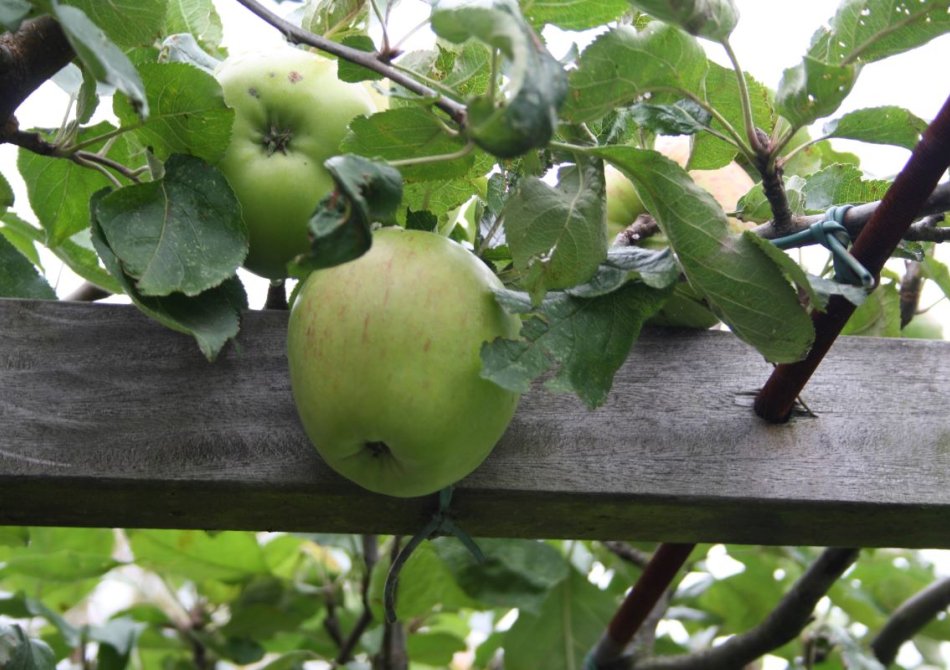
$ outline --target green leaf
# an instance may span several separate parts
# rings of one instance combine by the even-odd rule
[[[371,225],[376,222],[389,223],[393,221],[402,198],[402,182],[400,172],[384,163],[375,162],[354,154],[331,157],[324,163],[337,187],[321,200],[308,225],[311,236],[311,250],[293,261],[301,270],[307,271],[330,267],[353,260],[368,251],[372,242]]]
[[[142,145],[150,147],[163,160],[175,153],[190,154],[214,163],[223,156],[230,140],[234,112],[225,105],[221,88],[214,77],[200,69],[184,63],[146,63],[139,68],[144,84],[150,111],[148,121],[141,123],[134,102],[124,95],[115,95],[114,110],[123,127],[132,129]]]
[[[57,246],[73,235],[89,226],[89,201],[94,193],[104,188],[113,186],[112,182],[96,170],[87,168],[65,159],[43,156],[20,148],[17,162],[18,168],[26,183],[29,203],[46,233],[46,242],[51,246]],[[81,130],[76,140],[83,142],[116,130],[111,124],[104,122]],[[106,156],[118,162],[127,164],[129,160],[126,142],[114,142]],[[30,132],[39,132],[44,139],[52,140],[56,131],[34,130]],[[99,151],[105,142],[98,142],[86,148],[91,151]]]
[[[452,573],[436,552],[430,543],[426,542],[419,546],[405,563],[400,573],[396,597],[396,613],[399,620],[408,621],[415,617],[430,614],[434,608],[447,609],[466,607],[475,608],[479,604],[469,597],[456,583]],[[390,561],[384,560],[377,563],[372,574],[370,590],[370,603],[376,620],[383,620],[383,595],[384,583],[389,569]]]
[[[88,633],[89,639],[100,642],[97,659],[97,670],[123,670],[128,666],[129,660],[140,635],[146,624],[124,617],[109,620],[106,624],[91,627]]]
[[[745,139],[745,123],[737,77],[735,71],[709,61],[705,81],[705,100]],[[737,148],[734,144],[727,142],[712,134],[704,132],[695,134],[688,164],[688,169],[716,169],[729,164],[736,156]],[[767,88],[746,72],[744,76],[750,100],[754,125],[767,133],[771,132],[777,119],[772,101],[773,94]],[[710,127],[722,134],[727,134],[725,128],[719,120],[715,119],[710,122]]]
[[[744,231],[742,235],[749,242],[755,245],[778,266],[788,280],[807,296],[810,306],[823,312],[827,304],[827,295],[816,292],[804,268],[796,262],[783,251],[769,241],[762,238],[750,231]]]
[[[950,297],[950,268],[945,264],[928,255],[921,262],[921,268],[925,276],[932,281],[938,286],[945,296]]]
[[[56,299],[55,293],[47,281],[38,271],[34,264],[15,247],[4,235],[0,235],[0,297],[26,298],[37,299]]]
[[[673,26],[657,22],[648,25],[642,32],[628,26],[614,27],[596,39],[581,55],[576,68],[570,75],[570,91],[562,114],[577,124],[602,117],[616,109],[637,102],[644,94],[656,91],[670,92],[680,99],[685,94],[700,96],[707,67],[705,52],[696,40]]]
[[[630,8],[629,0],[596,0],[592,2],[577,2],[577,0],[524,0],[522,4],[522,10],[531,24],[539,29],[548,23],[568,31],[582,31],[615,21],[624,15]]]
[[[29,540],[29,528],[18,526],[0,526],[0,546],[20,547],[28,545]]]
[[[317,0],[306,4],[301,24],[305,29],[329,39],[339,42],[354,34],[364,33],[369,11],[369,3],[365,0]]]
[[[169,328],[194,337],[201,351],[209,361],[213,361],[228,341],[236,336],[239,329],[241,311],[247,308],[247,298],[240,280],[235,276],[214,288],[192,297],[177,293],[162,297],[144,296],[138,293],[134,283],[123,271],[121,263],[109,246],[104,234],[98,224],[93,222],[93,243],[106,268],[119,283],[123,290],[144,313]]]
[[[473,37],[499,51],[507,58],[505,100],[497,100],[488,95],[471,98],[468,102],[468,120],[466,130],[474,142],[493,155],[503,158],[514,158],[533,148],[546,147],[557,127],[557,113],[567,95],[567,76],[560,64],[544,47],[522,15],[516,0],[482,0],[472,3],[438,4],[432,9],[431,24],[435,34],[457,45]]]
[[[4,214],[8,208],[12,207],[15,201],[15,196],[11,186],[5,177],[0,173],[0,215]]]
[[[465,147],[466,141],[458,136],[451,136],[447,133],[445,124],[433,115],[430,110],[420,107],[401,107],[374,114],[368,117],[358,117],[351,122],[349,129],[340,146],[340,151],[389,160],[398,160],[454,153]],[[455,159],[401,167],[400,171],[405,181],[439,180],[465,176],[474,165],[474,154],[470,153]]]
[[[814,336],[811,320],[799,304],[797,296],[779,268],[756,245],[745,238],[730,236],[726,216],[710,194],[696,185],[682,168],[659,153],[626,147],[604,147],[595,151],[623,172],[635,185],[638,194],[667,237],[691,285],[703,295],[710,307],[740,338],[753,345],[771,362],[784,362],[800,360],[811,346]]]
[[[26,0],[0,0],[0,25],[7,31],[13,33],[19,28],[20,24],[27,16],[32,8],[31,3]]]
[[[248,235],[241,216],[240,205],[220,171],[197,158],[176,153],[166,162],[164,178],[158,181],[129,186],[112,192],[98,199],[95,211],[96,219],[108,245],[120,262],[124,273],[135,280],[136,289],[142,296],[166,296],[176,292],[194,296],[219,285],[234,274],[248,252]]]
[[[98,86],[94,76],[89,71],[87,68],[80,68],[82,75],[82,82],[76,94],[76,119],[79,124],[85,124],[90,121],[99,104]]]
[[[725,42],[738,23],[739,13],[732,0],[630,0],[631,4],[659,19],[678,26],[690,34],[719,42]]]
[[[83,64],[97,80],[114,86],[129,97],[140,115],[144,118],[148,116],[148,104],[144,86],[133,64],[115,43],[79,8],[54,3],[52,7],[54,16],[62,27],[70,44]],[[114,13],[113,3],[89,2],[93,7],[98,7],[112,13],[113,18],[121,21],[122,29],[130,29],[135,25],[127,15],[118,15]],[[132,3],[134,15],[134,6],[154,7],[155,2]]]
[[[221,20],[215,9],[213,0],[175,0],[167,3],[167,7],[164,26],[162,31],[164,35],[188,34],[200,44],[203,49],[213,51],[219,48],[223,35],[223,28]]]
[[[684,99],[672,104],[661,104],[637,103],[630,108],[630,114],[634,121],[641,126],[657,134],[672,135],[689,135],[694,134],[708,127],[711,117],[709,113],[692,100]]]
[[[465,640],[449,633],[441,632],[428,632],[409,634],[406,643],[408,657],[412,659],[414,663],[423,663],[435,667],[449,667],[455,653],[465,651],[467,647]]]
[[[438,538],[431,543],[435,551],[451,572],[456,582],[469,597],[492,608],[513,607],[537,614],[550,589],[568,577],[569,567],[562,554],[549,544],[531,540],[478,539],[478,544],[486,559],[480,562],[459,542],[452,538]]]
[[[889,0],[844,0],[840,4],[834,17],[813,36],[809,54],[827,63],[839,64],[857,62],[871,62],[901,53],[920,46],[950,30],[950,3],[946,0],[916,0],[912,2]]]
[[[338,63],[338,76],[341,81],[353,83],[357,82],[384,79],[383,75],[375,71],[366,68],[349,60],[340,59]],[[372,54],[376,52],[375,44],[370,36],[363,34],[355,34],[346,36],[342,41],[343,45]]]
[[[55,670],[56,666],[55,656],[52,650],[45,642],[28,638],[20,626],[16,624],[10,625],[0,622],[0,666],[5,670]]]
[[[551,390],[576,393],[591,409],[600,405],[605,401],[612,384],[613,376],[625,360],[645,321],[661,308],[669,292],[654,289],[639,282],[629,282],[617,290],[594,298],[577,298],[561,292],[549,294],[538,308],[534,308],[527,294],[504,290],[496,292],[497,299],[508,311],[527,315],[523,322],[520,340],[497,339],[484,345],[481,352],[482,376],[512,391],[525,392],[530,386],[531,381],[553,368],[558,368],[556,375],[547,384]]]
[[[261,640],[272,638],[278,633],[298,630],[306,620],[316,615],[323,607],[323,603],[312,595],[298,591],[289,583],[269,575],[254,578],[244,586],[239,596],[229,604],[230,616],[228,623],[221,628],[221,632],[231,638],[247,638]]]
[[[301,670],[305,667],[304,664],[309,661],[319,661],[324,659],[319,655],[310,651],[299,650],[289,652],[282,655],[260,668],[260,670]]]
[[[912,150],[916,145],[928,124],[908,110],[897,106],[884,106],[857,110],[824,124],[823,135],[833,137],[857,140],[871,143],[896,145]]]
[[[0,571],[0,575],[19,574],[43,580],[70,581],[100,576],[120,564],[106,556],[95,553],[88,553],[71,549],[65,549],[42,554],[34,552],[26,552],[9,557]]]
[[[122,293],[123,289],[99,263],[99,259],[93,248],[88,229],[84,230],[56,245],[46,247],[51,251],[73,271],[82,278],[114,294]],[[16,216],[8,213],[1,218],[3,225],[0,229],[0,233],[7,237],[23,252],[23,244],[44,243],[45,237],[44,232]],[[12,236],[20,238],[22,242],[13,241]],[[33,261],[35,265],[39,260],[38,256]]]
[[[210,535],[202,531],[128,530],[131,547],[137,564],[167,574],[177,575],[196,581],[215,580],[227,583],[241,582],[268,572],[260,547],[252,533],[227,531]]]
[[[880,286],[870,294],[860,307],[856,309],[842,331],[842,335],[851,335],[885,337],[900,337],[900,299],[898,290],[892,282]]]
[[[62,5],[68,5],[82,10],[88,18],[106,34],[110,40],[123,49],[141,46],[151,46],[159,36],[165,19],[166,6],[192,0],[179,0],[172,2],[165,0],[110,0],[106,2],[99,0],[62,0]]]
[[[650,249],[634,246],[612,247],[607,251],[607,258],[599,267],[596,274],[587,283],[572,287],[567,290],[570,295],[582,298],[592,298],[610,293],[620,288],[630,277],[631,273],[635,273],[647,286],[658,289],[664,289],[674,284],[678,279],[680,271],[668,247],[661,249]]]
[[[523,178],[502,209],[506,237],[516,269],[525,274],[524,283],[537,302],[547,290],[568,288],[589,280],[605,257],[607,246],[604,204],[605,190],[602,162],[598,160],[585,160],[572,167],[561,169],[557,187],[551,187],[543,180],[533,177]]]
[[[594,586],[580,573],[572,569],[569,576],[552,589],[537,615],[521,612],[518,619],[505,636],[504,655],[506,670],[568,670],[584,667],[584,658],[601,636],[616,607],[613,597]]]
[[[818,119],[832,114],[851,91],[859,73],[860,67],[854,64],[840,65],[825,63],[811,56],[805,56],[800,64],[784,71],[775,97],[777,111],[796,127],[806,126]]]
[[[808,177],[804,186],[805,204],[806,211],[816,213],[825,211],[833,205],[852,204],[861,204],[880,200],[888,190],[890,182],[883,180],[865,180],[860,169],[852,165],[834,164]]]

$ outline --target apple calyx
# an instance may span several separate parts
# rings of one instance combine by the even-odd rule
[[[391,450],[385,442],[377,441],[373,441],[364,443],[365,448],[369,451],[372,457],[379,458],[387,456],[391,456]]]
[[[293,137],[293,131],[286,129],[282,129],[275,125],[271,125],[269,131],[264,134],[262,143],[265,148],[268,157],[273,155],[278,152],[287,156],[289,146]]]

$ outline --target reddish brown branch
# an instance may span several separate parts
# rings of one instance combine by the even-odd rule
[[[608,668],[615,666],[622,657],[627,645],[631,642],[671,584],[694,548],[696,544],[678,544],[664,543],[659,546],[631,591],[627,595],[610,622],[605,633],[590,654],[590,666],[596,668]]]
[[[877,276],[935,189],[940,178],[950,163],[950,98],[948,98],[914,150],[908,162],[898,175],[855,242],[851,252],[873,275]],[[815,342],[803,362],[778,365],[756,398],[754,409],[759,416],[771,422],[787,422],[795,401],[855,309],[854,304],[839,296],[832,296],[825,312],[812,312],[815,329]]]
[[[44,16],[24,22],[16,33],[5,33],[0,36],[0,126],[4,126],[20,104],[44,82],[70,62],[75,55],[59,24],[52,17]]]

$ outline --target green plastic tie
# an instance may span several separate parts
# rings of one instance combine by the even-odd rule
[[[479,563],[484,562],[485,556],[474,540],[451,519],[449,508],[454,490],[454,486],[449,486],[439,491],[439,505],[431,520],[417,533],[410,540],[401,550],[393,561],[387,576],[384,589],[384,604],[386,621],[394,624],[397,620],[395,608],[395,603],[399,577],[402,568],[412,554],[423,541],[437,537],[450,535],[458,538]]]
[[[810,225],[807,229],[773,240],[774,244],[782,249],[796,248],[813,244],[820,244],[831,251],[836,281],[861,286],[868,290],[875,286],[875,277],[847,250],[851,242],[849,233],[843,224],[844,217],[852,205],[829,207],[823,220]]]

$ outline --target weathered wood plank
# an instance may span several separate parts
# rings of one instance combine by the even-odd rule
[[[590,413],[572,397],[535,390],[524,398],[512,426],[486,464],[458,485],[454,508],[459,523],[475,536],[559,537],[869,546],[950,547],[950,421],[945,406],[950,390],[950,343],[847,338],[838,343],[806,390],[806,400],[819,416],[772,427],[757,419],[751,411],[752,395],[770,369],[752,350],[727,333],[657,331],[645,334],[619,376],[607,406]],[[213,365],[205,362],[190,339],[154,324],[129,306],[0,300],[0,524],[25,524],[408,533],[422,526],[434,502],[429,499],[403,500],[371,495],[338,477],[323,464],[301,432],[291,400],[284,356],[285,312],[248,313],[240,340]]]

